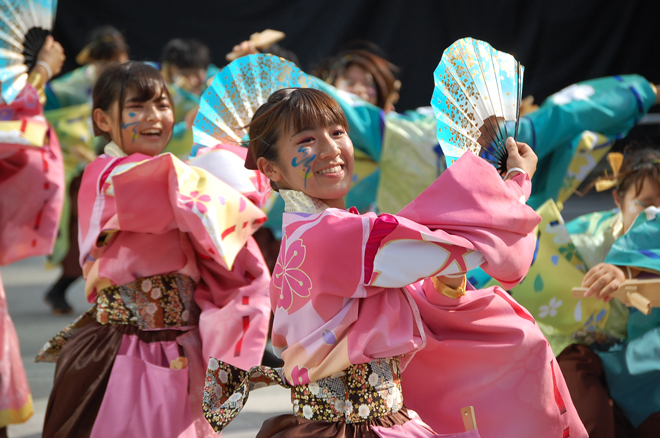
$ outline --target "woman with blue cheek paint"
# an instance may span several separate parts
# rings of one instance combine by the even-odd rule
[[[283,132],[280,141],[280,156],[277,163],[261,160],[257,163],[261,172],[280,187],[285,187],[290,190],[303,191],[335,208],[345,208],[343,197],[350,189],[353,164],[353,146],[344,126],[334,123],[324,126],[319,126],[312,128],[304,128],[298,132],[290,127]],[[287,163],[282,166],[278,163]]]
[[[169,96],[165,89],[145,100],[134,91],[129,90],[121,105],[116,101],[107,109],[95,108],[93,118],[98,129],[109,135],[115,145],[121,145],[121,149],[128,155],[139,153],[150,156],[156,156],[164,150],[171,136],[174,123],[173,110]]]
[[[265,219],[265,215],[244,196],[203,169],[187,165],[164,151],[172,134],[174,119],[169,91],[159,72],[146,64],[131,62],[106,68],[94,88],[93,119],[96,133],[110,141],[102,154],[84,169],[79,198],[81,264],[85,278],[85,294],[92,308],[47,344],[37,360],[58,362],[44,424],[43,437],[204,437],[213,434],[200,411],[207,357],[219,355],[244,369],[261,363],[270,314],[267,290],[270,274],[251,235]]]
[[[255,113],[248,127],[250,139],[245,167],[262,171],[285,202],[282,243],[270,286],[271,308],[273,312],[272,345],[285,364],[280,370],[258,366],[246,372],[222,360],[210,359],[204,397],[205,417],[219,432],[245,407],[250,390],[274,383],[290,389],[294,413],[271,418],[262,425],[257,438],[346,437],[454,437],[469,438],[586,437],[546,339],[528,313],[500,288],[476,290],[466,283],[465,271],[480,264],[507,284],[517,284],[528,270],[534,247],[533,230],[539,218],[524,202],[531,190],[530,176],[535,172],[536,157],[527,144],[507,140],[508,167],[525,169],[504,179],[486,161],[467,153],[423,193],[397,214],[360,213],[353,207],[346,211],[344,199],[350,189],[354,156],[353,145],[347,137],[347,120],[339,104],[328,93],[312,88],[286,88],[275,91]],[[479,430],[464,423],[461,408],[474,405]],[[501,421],[513,411],[517,412],[516,421]],[[234,91],[227,85],[225,95]]]

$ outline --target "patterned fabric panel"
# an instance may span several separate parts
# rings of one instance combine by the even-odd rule
[[[274,369],[262,366],[254,367],[247,372],[226,363],[210,358],[204,392],[203,408],[205,416],[214,429],[219,432],[236,417],[246,403],[251,390],[273,385],[279,385],[292,390],[293,409],[295,415],[306,419],[333,422],[359,423],[383,417],[398,412],[403,406],[399,361],[399,358],[390,358],[376,359],[368,363],[354,365],[341,372],[308,384],[292,386],[286,381],[282,369]]]

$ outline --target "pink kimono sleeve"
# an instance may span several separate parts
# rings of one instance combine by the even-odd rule
[[[265,220],[265,214],[240,193],[202,169],[188,166],[169,153],[129,165],[127,170],[118,165],[111,174],[112,183],[107,193],[114,195],[119,230],[146,233],[161,233],[175,228],[186,233],[199,244],[202,254],[231,269],[235,257],[244,246],[248,238]]]
[[[231,272],[211,260],[200,260],[202,279],[195,294],[195,300],[201,310],[199,326],[204,360],[213,357],[245,370],[260,364],[266,344],[271,311],[268,293],[270,275],[260,250],[254,239],[250,237],[246,246],[238,253]]]
[[[519,175],[505,182],[487,162],[470,154],[465,154],[396,216],[384,214],[376,218],[370,233],[365,255],[365,278],[369,285],[388,287],[401,287],[431,276],[461,274],[479,266],[509,288],[521,281],[530,266],[534,247],[533,230],[541,218],[524,203],[532,188],[527,175]]]
[[[39,148],[15,144],[0,144],[0,189],[2,193],[0,197],[0,265],[6,265],[28,257],[50,254],[58,231],[64,197],[64,171],[59,143],[53,129],[48,129],[48,142]]]

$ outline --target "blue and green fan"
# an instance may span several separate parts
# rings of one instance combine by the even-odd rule
[[[446,49],[440,62],[434,73],[435,87],[431,103],[437,119],[437,136],[449,166],[464,153],[469,151],[492,162],[502,174],[506,171],[507,152],[506,147],[506,138],[511,137],[517,138],[524,67],[512,56],[496,50],[488,43],[470,38],[462,38]]]
[[[7,103],[11,103],[26,85],[28,74],[37,63],[37,56],[53,26],[57,4],[57,0],[0,0],[0,78],[2,99]]]
[[[193,145],[191,156],[195,156],[199,148],[212,147],[218,144],[229,144],[240,145],[247,136],[247,126],[258,108],[265,103],[272,93],[283,88],[317,88],[314,82],[294,64],[281,58],[268,54],[258,54],[241,57],[232,62],[215,75],[211,84],[201,98],[199,110],[193,124]]]

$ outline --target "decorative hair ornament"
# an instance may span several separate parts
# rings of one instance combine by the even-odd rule
[[[232,62],[215,75],[211,84],[201,98],[199,110],[193,124],[193,146],[190,157],[195,157],[199,148],[227,144],[241,145],[248,134],[246,127],[251,121],[254,114],[261,105],[267,102],[268,98],[273,92],[286,88],[318,88],[316,84],[292,62],[269,54],[255,54],[239,58]],[[251,150],[247,153],[246,168],[256,169],[256,164],[252,158]]]
[[[621,182],[619,177],[620,171],[624,158],[623,154],[616,152],[608,154],[607,158],[613,173],[613,178],[607,178],[596,181],[595,186],[598,192],[611,189],[617,187]],[[656,165],[660,164],[660,159],[653,159],[634,165],[628,174],[643,169],[644,167]]]
[[[620,170],[624,160],[623,154],[618,152],[612,152],[607,155],[607,160],[612,170],[613,176],[612,178],[609,178],[598,180],[595,184],[596,191],[600,192],[611,189],[617,186],[619,182],[618,177]]]
[[[638,164],[633,167],[633,170],[639,170],[643,168],[643,167],[650,166],[658,164],[660,164],[660,159],[655,159],[641,163]]]

